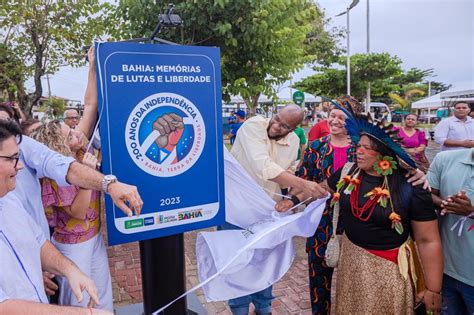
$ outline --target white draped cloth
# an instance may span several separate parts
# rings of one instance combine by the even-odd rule
[[[295,256],[295,251],[292,237],[297,236],[308,237],[313,235],[319,223],[327,198],[314,201],[302,212],[294,214],[280,214],[274,210],[275,203],[267,194],[248,174],[238,163],[226,149],[225,152],[225,175],[226,221],[241,227],[245,230],[228,230],[213,232],[202,232],[197,235],[196,250],[198,269],[198,273],[207,301],[220,301],[247,295],[264,289],[281,279],[291,266]]]
[[[208,301],[220,301],[247,295],[264,289],[281,279],[291,266],[295,256],[295,250],[292,238],[296,236],[309,237],[313,235],[320,221],[327,198],[317,200],[308,205],[303,212],[292,214],[280,214],[274,210],[275,203],[259,185],[254,181],[224,147],[226,222],[244,228],[240,230],[226,230],[211,232],[200,232],[197,237],[196,246],[196,254],[200,284],[153,313],[158,314],[175,302],[190,293],[202,288]]]

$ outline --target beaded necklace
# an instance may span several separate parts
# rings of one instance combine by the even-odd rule
[[[403,227],[400,215],[395,212],[390,193],[387,176],[392,174],[394,169],[396,168],[396,163],[392,158],[387,156],[383,157],[379,156],[373,168],[381,175],[384,176],[384,180],[381,186],[376,187],[364,195],[364,197],[370,197],[362,206],[359,206],[359,199],[358,201],[362,176],[359,169],[356,169],[353,176],[348,175],[343,177],[336,185],[336,190],[331,200],[331,206],[340,201],[340,192],[345,186],[344,193],[349,196],[352,214],[358,219],[366,223],[373,215],[376,205],[380,204],[383,208],[387,207],[388,202],[390,202],[391,210],[389,217],[392,223],[392,227],[398,234],[403,234]]]

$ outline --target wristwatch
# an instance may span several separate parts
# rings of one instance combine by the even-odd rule
[[[101,186],[102,190],[104,193],[108,193],[108,186],[112,183],[117,182],[117,177],[111,174],[107,175],[105,175],[102,181]]]

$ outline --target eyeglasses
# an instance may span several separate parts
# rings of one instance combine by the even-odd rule
[[[14,168],[16,168],[21,155],[20,152],[17,153],[11,156],[0,156],[0,158],[3,158],[14,162]]]
[[[274,120],[278,123],[279,127],[287,131],[291,131],[292,129],[291,127],[281,121],[281,119],[277,113],[274,117]]]
[[[66,117],[63,119],[68,120],[79,120],[79,117],[77,116],[73,117]]]

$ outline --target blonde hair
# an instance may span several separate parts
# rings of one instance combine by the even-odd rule
[[[61,122],[58,120],[54,120],[42,125],[31,134],[32,138],[44,144],[53,150],[67,156],[75,156],[67,144],[66,145],[67,140],[63,135],[61,131]]]

